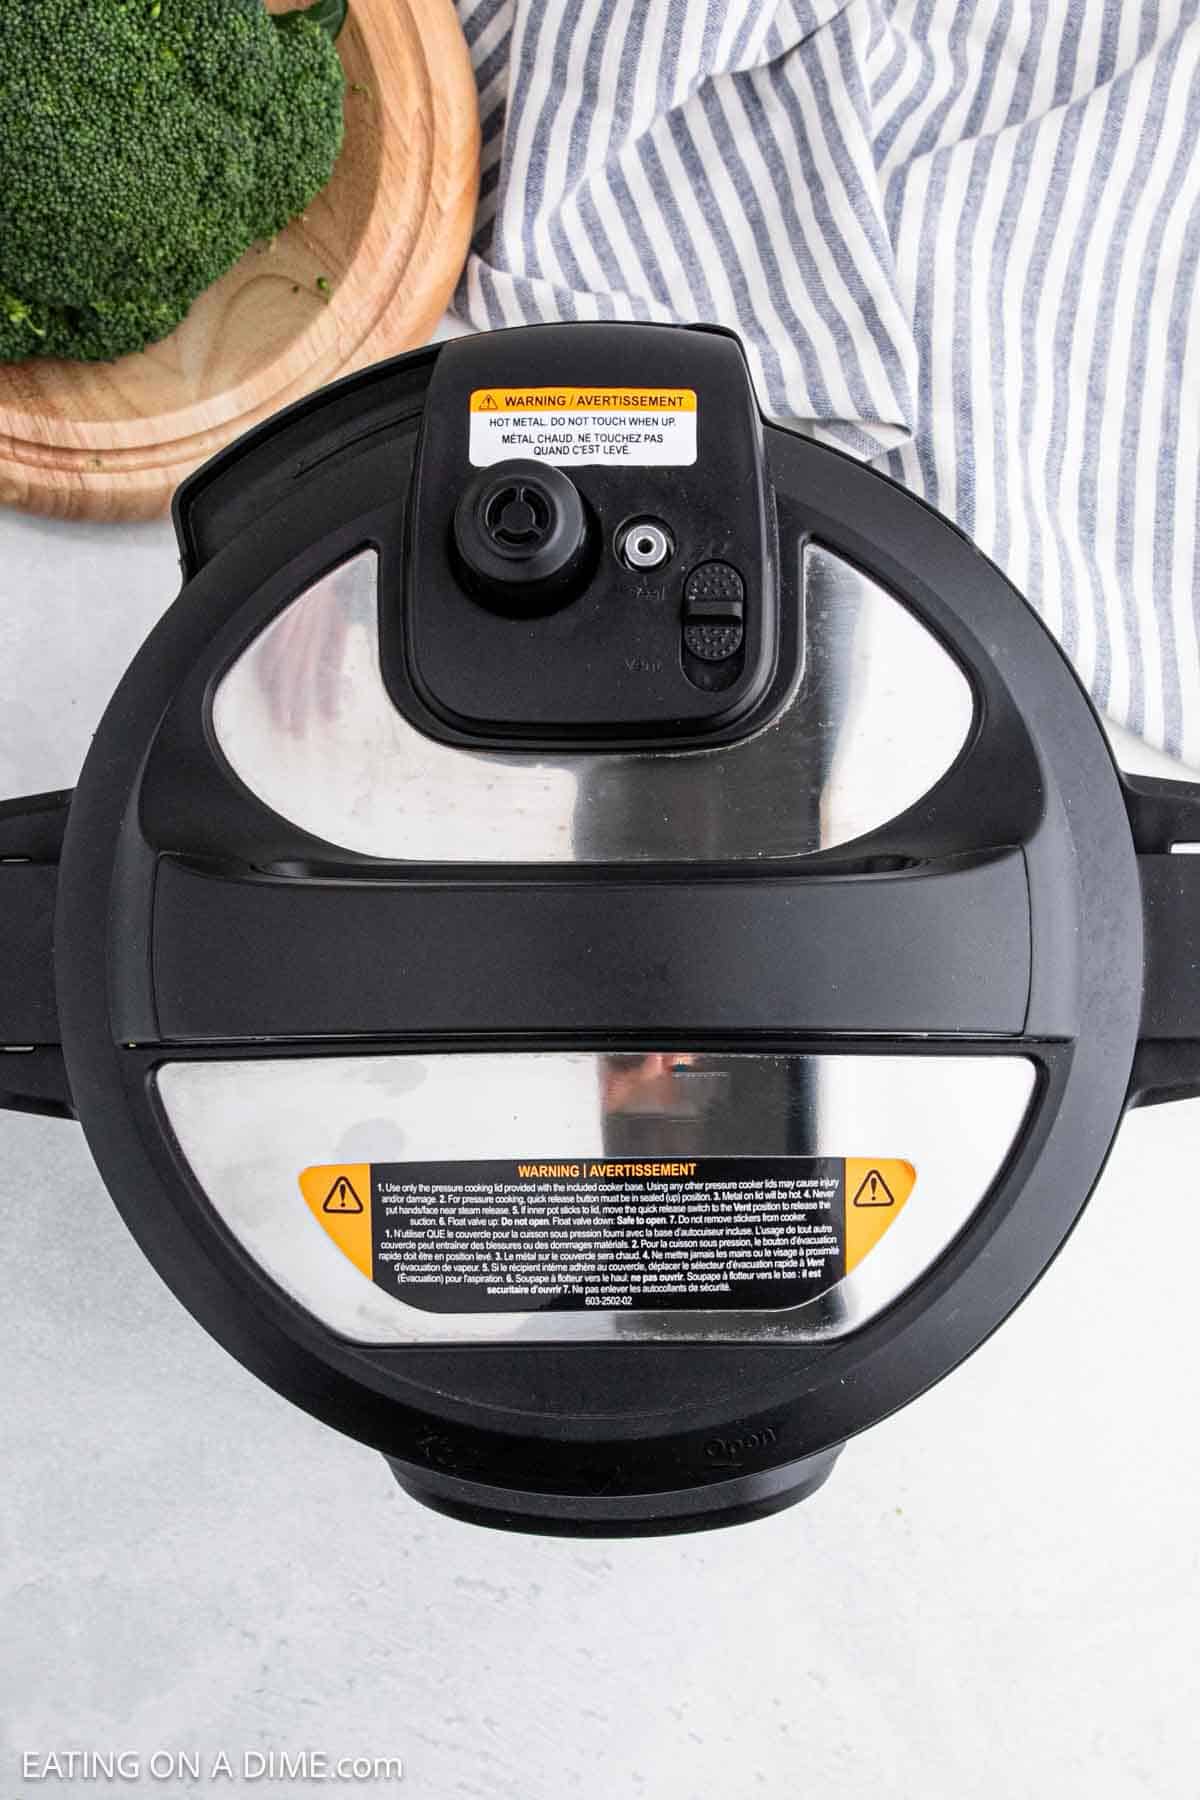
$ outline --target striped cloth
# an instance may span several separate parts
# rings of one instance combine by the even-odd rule
[[[1043,612],[1102,709],[1152,743],[1200,765],[1200,153],[1200,0],[643,0],[457,0],[481,92],[485,148],[481,212],[457,310],[481,328],[568,317],[722,322],[743,335],[765,410],[882,467],[960,522]]]

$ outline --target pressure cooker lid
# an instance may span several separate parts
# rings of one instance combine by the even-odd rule
[[[376,1446],[435,1504],[541,1528],[663,1528],[771,1506],[821,1477],[839,1444],[950,1369],[1004,1317],[1051,1259],[1087,1199],[1127,1100],[1144,1005],[1142,885],[1135,837],[1128,794],[1077,679],[1026,603],[957,530],[879,473],[758,417],[738,343],[723,333],[635,325],[527,329],[456,342],[356,376],[273,421],[188,483],[176,506],[186,585],[115,695],[71,803],[58,879],[57,1005],[72,1104],[125,1219],[181,1298],[247,1364],[307,1409]]]

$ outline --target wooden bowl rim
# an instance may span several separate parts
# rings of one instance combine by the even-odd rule
[[[360,241],[371,253],[354,255],[325,308],[287,343],[285,350],[234,386],[160,413],[105,420],[0,404],[0,470],[6,462],[34,484],[31,502],[36,503],[38,473],[67,475],[78,488],[110,496],[142,473],[159,473],[202,459],[291,401],[399,346],[375,347],[375,339],[389,337],[389,310],[400,285],[410,288],[403,316],[407,344],[427,335],[446,306],[469,246],[478,176],[479,122],[473,69],[452,0],[353,0],[346,31],[353,33],[368,67],[386,59],[403,65],[410,79],[399,90],[420,98],[408,107],[426,123],[407,143],[398,114],[396,85],[371,86],[379,167]],[[412,259],[427,231],[435,154],[452,168],[460,161],[473,173],[472,204],[439,221],[438,234],[457,228],[457,253],[451,262]],[[396,194],[406,189],[425,196],[419,212],[396,206]]]

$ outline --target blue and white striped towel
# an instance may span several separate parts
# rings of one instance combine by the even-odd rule
[[[743,335],[766,410],[885,468],[959,521],[1039,607],[1104,710],[1154,744],[1200,765],[1200,0],[623,0],[457,0],[480,83],[485,138],[483,195],[476,242],[458,297],[459,312],[481,328],[578,316],[721,321]]]

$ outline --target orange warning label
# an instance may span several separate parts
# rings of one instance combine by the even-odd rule
[[[776,1310],[801,1304],[849,1275],[877,1245],[914,1192],[916,1170],[902,1158],[782,1156],[622,1161],[575,1158],[328,1165],[304,1170],[299,1180],[312,1217],[363,1274],[396,1298],[425,1311],[451,1313],[593,1308],[735,1308]]]
[[[373,1272],[371,1197],[371,1166],[367,1164],[348,1164],[342,1166],[309,1168],[300,1175],[300,1187],[309,1209],[340,1250],[370,1279]]]
[[[470,408],[472,413],[502,412],[509,413],[553,412],[694,413],[697,409],[696,391],[688,388],[668,388],[541,386],[481,389],[471,393]]]
[[[874,1159],[846,1158],[845,1171],[846,1213],[845,1222],[845,1273],[850,1273],[879,1241],[898,1215],[910,1196],[916,1180],[916,1171],[909,1162],[898,1159]]]

